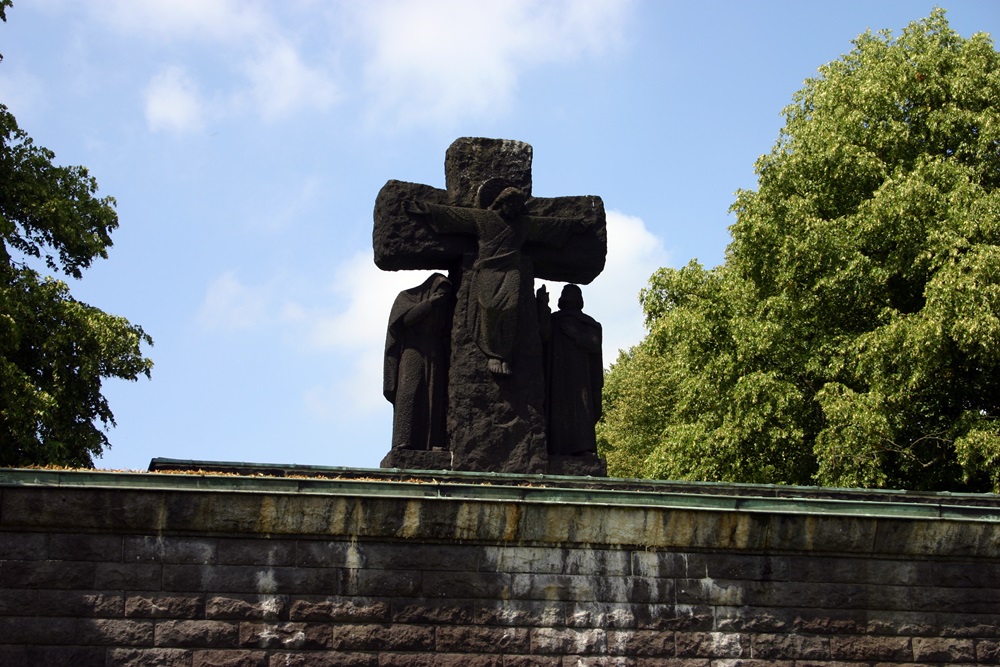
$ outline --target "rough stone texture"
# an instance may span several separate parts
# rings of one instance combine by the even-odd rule
[[[541,342],[534,299],[533,277],[522,272],[517,313],[517,336],[512,363],[515,372],[508,376],[498,376],[486,368],[484,355],[477,345],[472,327],[458,325],[453,331],[453,344],[449,382],[449,406],[448,429],[452,439],[453,468],[463,470],[533,473],[545,473],[547,466],[544,407],[544,384]],[[463,280],[459,286],[454,318],[456,322],[467,322],[476,316],[470,310],[470,302],[475,303],[472,280]]]
[[[386,455],[380,463],[381,467],[388,468],[394,468],[417,471],[432,470],[450,470],[452,466],[452,456],[451,451],[418,450],[399,448],[392,448]]]
[[[478,138],[462,138],[455,141],[445,154],[446,189],[389,179],[380,192],[375,202],[373,242],[375,262],[379,268],[390,271],[448,268],[464,255],[476,252],[475,240],[455,235],[441,236],[434,234],[428,226],[415,225],[410,217],[403,213],[402,205],[405,200],[417,200],[435,204],[475,207],[478,185],[489,178],[503,177],[530,195],[532,148],[526,143],[510,140]],[[594,233],[593,237],[582,235],[571,240],[565,251],[531,248],[535,277],[549,280],[589,284],[604,268],[606,257],[606,221],[602,199],[595,196],[565,196],[552,198],[534,197],[528,200],[528,214],[541,217],[571,217],[581,219]]]
[[[578,476],[607,476],[607,466],[604,460],[596,456],[555,456],[549,455],[547,466],[547,473],[551,475]]]
[[[390,179],[377,195],[374,213],[373,249],[376,266],[384,270],[431,269],[447,270],[456,294],[448,382],[448,408],[447,427],[451,457],[447,469],[500,472],[603,475],[607,469],[597,457],[548,465],[542,348],[535,297],[534,278],[588,284],[603,270],[607,251],[606,218],[602,200],[595,196],[528,198],[525,211],[528,216],[569,218],[580,222],[580,230],[555,248],[529,241],[521,250],[519,289],[510,375],[499,375],[486,369],[486,358],[476,340],[475,283],[469,276],[478,252],[476,237],[468,234],[435,234],[427,217],[407,215],[404,202],[477,208],[476,194],[480,185],[490,178],[503,178],[530,197],[532,148],[526,143],[503,139],[459,138],[448,149],[445,162],[446,190]],[[391,451],[381,463],[386,467],[422,469],[446,464],[444,456],[412,455]]]
[[[927,504],[889,504],[856,495],[835,505],[816,504],[824,490],[799,490],[797,499],[772,498],[764,508],[733,492],[731,506],[722,507],[718,495],[640,492],[582,493],[567,479],[524,477],[518,487],[484,474],[481,486],[412,475],[407,482],[255,479],[234,492],[232,477],[145,476],[0,471],[0,665],[230,666],[409,665],[453,666],[624,665],[639,667],[864,667],[1000,664],[1000,498],[977,495],[975,512],[949,497],[930,513]]]

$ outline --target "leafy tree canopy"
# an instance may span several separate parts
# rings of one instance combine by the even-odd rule
[[[97,197],[98,185],[85,167],[61,167],[53,164],[54,153],[35,144],[4,105],[0,104],[0,467],[39,464],[92,466],[92,458],[109,445],[105,429],[114,423],[113,414],[100,390],[103,377],[135,380],[141,374],[149,376],[153,362],[141,355],[140,344],[153,342],[139,327],[72,298],[66,283],[53,277],[44,277],[30,265],[43,262],[48,270],[76,278],[98,257],[105,258],[112,243],[110,235],[118,223],[112,197]],[[0,0],[0,19],[4,19],[10,0]]]
[[[758,190],[738,192],[731,210],[736,218],[724,265],[709,270],[694,262],[681,269],[659,269],[641,295],[648,336],[614,363],[605,385],[605,419],[598,427],[601,444],[613,474],[663,478],[943,490],[1000,491],[1000,68],[1000,57],[987,33],[964,39],[951,29],[941,9],[894,36],[888,31],[861,34],[850,53],[820,69],[784,110],[785,124],[772,151],[757,161]]]

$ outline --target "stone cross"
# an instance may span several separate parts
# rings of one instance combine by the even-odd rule
[[[546,448],[544,368],[534,288],[534,278],[587,284],[604,269],[607,246],[605,213],[602,200],[595,196],[531,198],[531,146],[519,141],[461,137],[448,148],[445,161],[446,189],[391,180],[380,190],[375,203],[373,243],[376,266],[384,270],[447,270],[456,298],[451,330],[451,353],[448,377],[447,442],[440,445],[440,452],[391,451],[382,466],[438,468],[519,473],[600,474],[600,461],[552,461]]]

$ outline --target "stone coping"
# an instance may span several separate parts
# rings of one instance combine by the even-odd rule
[[[397,499],[446,499],[488,502],[586,505],[592,507],[639,507],[730,512],[987,522],[1000,523],[1000,496],[987,494],[918,493],[898,491],[782,486],[628,480],[442,471],[416,471],[185,461],[153,460],[192,465],[188,472],[130,472],[90,470],[0,469],[0,487],[35,487],[128,489],[152,491],[189,491],[231,493],[295,494]],[[205,466],[251,469],[251,475],[205,471]]]

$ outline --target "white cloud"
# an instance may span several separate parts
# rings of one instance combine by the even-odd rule
[[[479,3],[466,0],[385,0],[363,4],[361,18],[371,55],[365,69],[367,91],[374,97],[374,119],[393,118],[402,124],[450,120],[501,113],[514,97],[520,72],[534,66],[598,54],[616,41],[631,3],[613,0],[565,0],[542,2],[535,0],[506,0],[502,2]]]
[[[173,88],[177,102],[186,102],[189,113],[200,99],[203,120],[220,121],[234,116],[253,115],[271,123],[305,111],[326,111],[350,95],[364,94],[370,122],[398,125],[445,124],[464,119],[498,117],[510,108],[523,73],[533,68],[599,56],[620,43],[626,20],[631,13],[631,0],[508,0],[486,3],[463,0],[374,0],[362,3],[269,3],[258,0],[105,0],[86,4],[97,19],[152,51],[169,51],[172,62],[185,68],[188,86]],[[154,117],[159,129],[191,128],[178,122],[193,117],[177,114]],[[356,66],[340,70],[339,56],[359,50]],[[162,71],[149,87],[163,86]],[[198,89],[205,92],[199,99],[192,94]]]
[[[209,286],[198,314],[198,320],[203,327],[212,330],[249,330],[257,328],[269,322],[274,318],[269,314],[270,304],[269,289],[252,288],[242,283],[231,270],[217,277]]]
[[[284,331],[286,342],[301,351],[304,346],[310,354],[320,354],[338,369],[332,382],[312,386],[303,393],[303,400],[308,411],[317,416],[368,415],[385,406],[381,391],[385,331],[391,304],[400,291],[420,284],[430,272],[386,272],[378,270],[374,265],[370,251],[357,253],[339,266],[330,282],[329,301],[337,306],[303,306],[295,285],[276,277],[263,284],[251,286],[244,283],[231,271],[222,274],[209,285],[198,314],[198,321],[206,330],[249,331],[265,328],[280,328]]]
[[[321,419],[338,418],[362,418],[372,416],[380,412],[388,414],[391,423],[391,407],[382,394],[383,357],[381,343],[377,354],[364,353],[357,356],[350,365],[344,368],[342,374],[331,383],[313,385],[303,392],[302,399],[306,409],[313,416]]]
[[[330,355],[339,372],[332,381],[308,387],[301,396],[306,409],[316,417],[342,416],[346,413],[361,417],[387,410],[381,389],[386,324],[393,300],[400,291],[423,283],[430,271],[385,272],[375,268],[370,251],[358,252],[338,266],[329,285],[330,301],[337,307],[304,307],[290,297],[292,290],[274,283],[252,288],[241,283],[231,271],[212,282],[199,315],[204,326],[239,330],[265,326],[286,327],[289,339],[299,348],[304,344],[314,354]],[[668,263],[663,241],[647,230],[641,219],[614,211],[608,211],[608,260],[604,272],[590,285],[584,287],[585,311],[603,324],[605,364],[615,361],[618,349],[638,344],[644,334],[643,319],[637,296],[655,270]],[[550,284],[551,303],[554,308],[563,284]]]
[[[608,365],[617,359],[619,349],[626,349],[638,343],[645,335],[642,312],[638,300],[638,294],[654,271],[668,264],[669,257],[661,239],[650,232],[640,218],[609,209],[607,213],[608,253],[605,271],[589,285],[582,286],[586,312],[602,324],[604,363]],[[545,282],[549,285],[551,307],[555,308],[563,285]]]
[[[385,405],[381,389],[385,334],[389,314],[393,301],[399,292],[422,283],[430,272],[422,271],[387,272],[375,268],[370,251],[358,253],[339,267],[332,285],[333,290],[346,305],[335,313],[326,313],[310,319],[306,334],[308,343],[316,349],[338,352],[349,365],[332,385],[311,387],[304,396],[306,404],[314,414],[323,415],[345,410],[366,414],[372,413]]]
[[[265,120],[269,121],[288,116],[303,108],[325,110],[334,104],[339,96],[338,88],[321,70],[304,64],[298,52],[286,40],[277,39],[260,48],[257,54],[244,63],[244,73],[249,83],[254,107]]]
[[[233,0],[111,0],[93,5],[96,15],[114,28],[133,37],[175,47],[178,43],[204,45],[208,49],[185,48],[191,54],[188,72],[202,72],[199,86],[187,72],[180,78],[177,68],[168,68],[155,76],[148,88],[173,103],[165,112],[152,114],[147,92],[147,118],[154,129],[191,130],[195,111],[204,111],[206,106],[195,94],[198,88],[211,90],[213,120],[250,113],[268,121],[289,117],[304,110],[326,110],[339,100],[340,93],[330,74],[320,65],[307,63],[299,46],[292,37],[293,27],[283,24],[286,15],[274,5]],[[206,73],[215,63],[229,70],[231,75],[222,86],[209,86]]]
[[[590,300],[596,317],[604,323],[604,337],[605,365],[617,359],[617,350],[634,346],[645,336],[644,319],[638,299],[639,291],[646,286],[651,275],[658,269],[669,264],[669,257],[662,240],[647,229],[642,219],[611,210],[607,212],[609,249],[606,269],[595,282]]]
[[[266,31],[270,22],[259,3],[235,0],[107,0],[91,4],[99,17],[122,32],[152,36],[164,40],[170,40],[178,37],[202,39],[221,42],[237,42]]]
[[[350,369],[333,385],[312,387],[305,395],[305,402],[315,414],[328,414],[336,410],[352,409],[368,415],[386,404],[380,392],[385,331],[391,305],[398,291],[421,284],[430,272],[383,272],[375,267],[369,252],[360,252],[339,267],[333,286],[345,302],[345,307],[336,313],[309,319],[308,334],[309,343],[319,349],[336,350],[352,360]],[[650,232],[640,218],[608,210],[608,257],[605,270],[592,284],[583,287],[587,313],[602,323],[604,339],[604,360],[606,365],[616,360],[619,349],[631,347],[639,342],[645,334],[638,294],[654,271],[668,263],[668,256],[662,240]],[[551,306],[555,308],[562,285],[549,283]]]
[[[149,83],[144,93],[144,107],[147,124],[151,131],[164,130],[180,134],[196,131],[202,128],[205,122],[205,111],[196,85],[182,68],[177,66],[169,66],[158,73]]]
[[[320,349],[349,347],[381,350],[390,308],[395,297],[401,290],[416,286],[423,282],[430,272],[410,271],[393,272],[381,271],[374,264],[370,250],[357,253],[338,268],[331,288],[348,305],[337,313],[318,318],[315,322],[310,335],[310,343]]]

